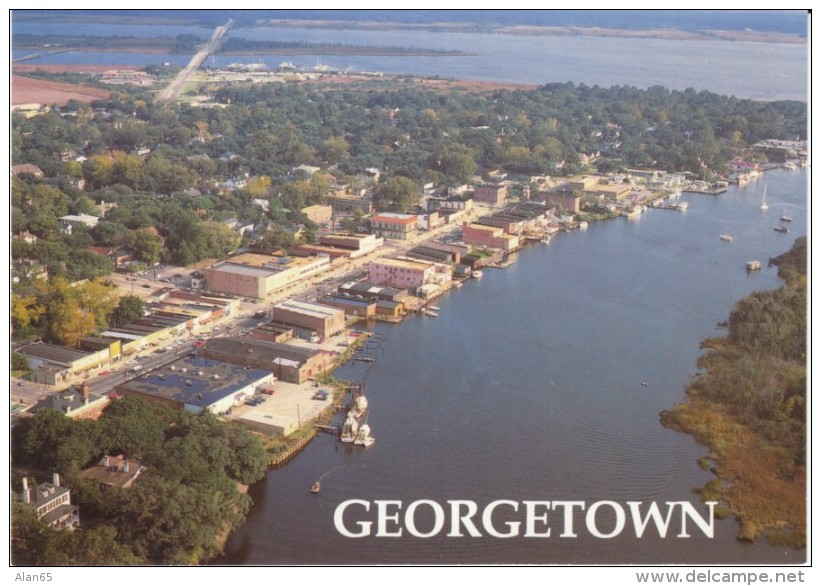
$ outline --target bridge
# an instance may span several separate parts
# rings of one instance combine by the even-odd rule
[[[194,55],[189,63],[163,91],[158,96],[157,101],[161,103],[173,101],[178,97],[191,74],[200,67],[209,54],[215,51],[226,34],[234,23],[234,19],[229,19],[225,25],[216,27],[209,41]]]

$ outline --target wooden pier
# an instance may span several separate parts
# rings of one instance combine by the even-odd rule
[[[305,437],[294,445],[290,447],[287,451],[273,458],[268,460],[268,467],[275,469],[280,467],[286,463],[300,452],[316,437],[317,432],[315,429],[311,434]]]

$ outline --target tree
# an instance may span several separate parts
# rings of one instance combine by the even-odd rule
[[[112,324],[116,326],[123,326],[134,322],[143,317],[144,307],[144,302],[140,297],[132,295],[127,295],[120,298],[119,302],[112,315]]]
[[[408,211],[419,205],[421,194],[419,189],[415,182],[406,177],[400,176],[393,176],[377,188],[375,196],[375,203],[379,211],[394,211],[401,212]]]
[[[241,241],[241,236],[230,227],[219,222],[204,222],[199,225],[203,246],[202,254],[206,257],[222,258],[226,257],[237,249]]]
[[[25,330],[32,326],[37,324],[46,311],[46,307],[38,303],[37,298],[32,295],[24,295],[12,294],[11,299],[11,314],[12,324],[14,328]]]

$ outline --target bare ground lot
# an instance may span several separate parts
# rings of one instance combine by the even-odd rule
[[[40,80],[17,75],[12,75],[11,85],[12,105],[36,103],[47,105],[64,105],[70,100],[75,100],[86,103],[106,98],[110,95],[109,91],[101,89],[72,84]]]

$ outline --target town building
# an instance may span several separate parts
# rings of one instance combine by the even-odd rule
[[[321,299],[321,303],[344,311],[346,315],[354,316],[366,319],[372,318],[376,312],[376,300],[365,298],[350,294],[342,293],[336,293],[325,296]]]
[[[145,468],[140,461],[132,458],[130,459],[121,454],[118,456],[112,456],[106,455],[95,465],[82,471],[81,475],[85,478],[96,481],[105,486],[126,489],[131,487]]]
[[[345,312],[341,310],[322,305],[293,300],[288,300],[273,306],[271,316],[272,320],[285,324],[296,326],[315,332],[321,338],[327,338],[343,331],[345,326]]]
[[[489,203],[495,206],[504,204],[505,200],[507,197],[507,189],[506,185],[487,182],[489,183],[479,183],[474,186],[474,198],[476,201]]]
[[[307,255],[303,253],[287,255],[280,253],[274,255],[251,252],[246,252],[220,262],[204,270],[207,290],[213,293],[264,299],[270,294],[289,286],[303,279],[309,278],[330,268],[330,258]]]
[[[505,234],[503,228],[491,226],[486,226],[475,223],[470,224],[464,223],[462,228],[463,236],[463,242],[472,246],[503,250],[503,252],[510,252],[516,249],[520,246],[520,240],[517,235]]]
[[[326,255],[332,258],[339,258],[356,259],[371,253],[382,247],[385,239],[368,234],[333,233],[322,236],[319,244],[305,244],[300,246],[298,250],[308,253],[318,255]]]
[[[382,213],[374,216],[370,219],[371,233],[375,235],[390,239],[403,240],[407,240],[413,238],[418,232],[416,215],[392,213]]]
[[[51,528],[56,529],[67,529],[72,530],[79,526],[79,508],[71,503],[69,487],[60,486],[60,475],[54,472],[52,483],[46,482],[40,484],[35,488],[29,488],[28,478],[23,478],[23,503],[34,508],[38,518]]]
[[[402,289],[417,289],[428,284],[442,285],[451,278],[450,267],[443,264],[414,259],[406,258],[384,258],[370,263],[368,280],[375,285],[385,285]]]
[[[247,369],[240,365],[214,358],[187,355],[170,363],[151,370],[117,386],[115,390],[121,396],[137,396],[145,400],[159,402],[174,408],[184,409],[196,413],[206,409],[214,413],[223,413],[254,395],[260,389],[270,386],[274,380],[270,362],[263,368],[253,368]]]
[[[557,207],[564,212],[572,214],[578,214],[581,209],[581,201],[582,197],[578,191],[569,191],[562,188],[558,188],[553,190],[539,192],[539,198],[549,204]]]
[[[86,382],[79,386],[72,386],[68,388],[54,393],[37,403],[31,410],[36,411],[46,408],[55,410],[74,420],[95,420],[99,418],[110,402],[109,396],[103,394],[99,395],[90,392]]]
[[[277,380],[300,384],[316,377],[332,367],[335,354],[288,344],[268,342],[249,338],[231,337],[221,337],[209,340],[203,348],[203,353],[206,358],[251,368],[272,371]]]

